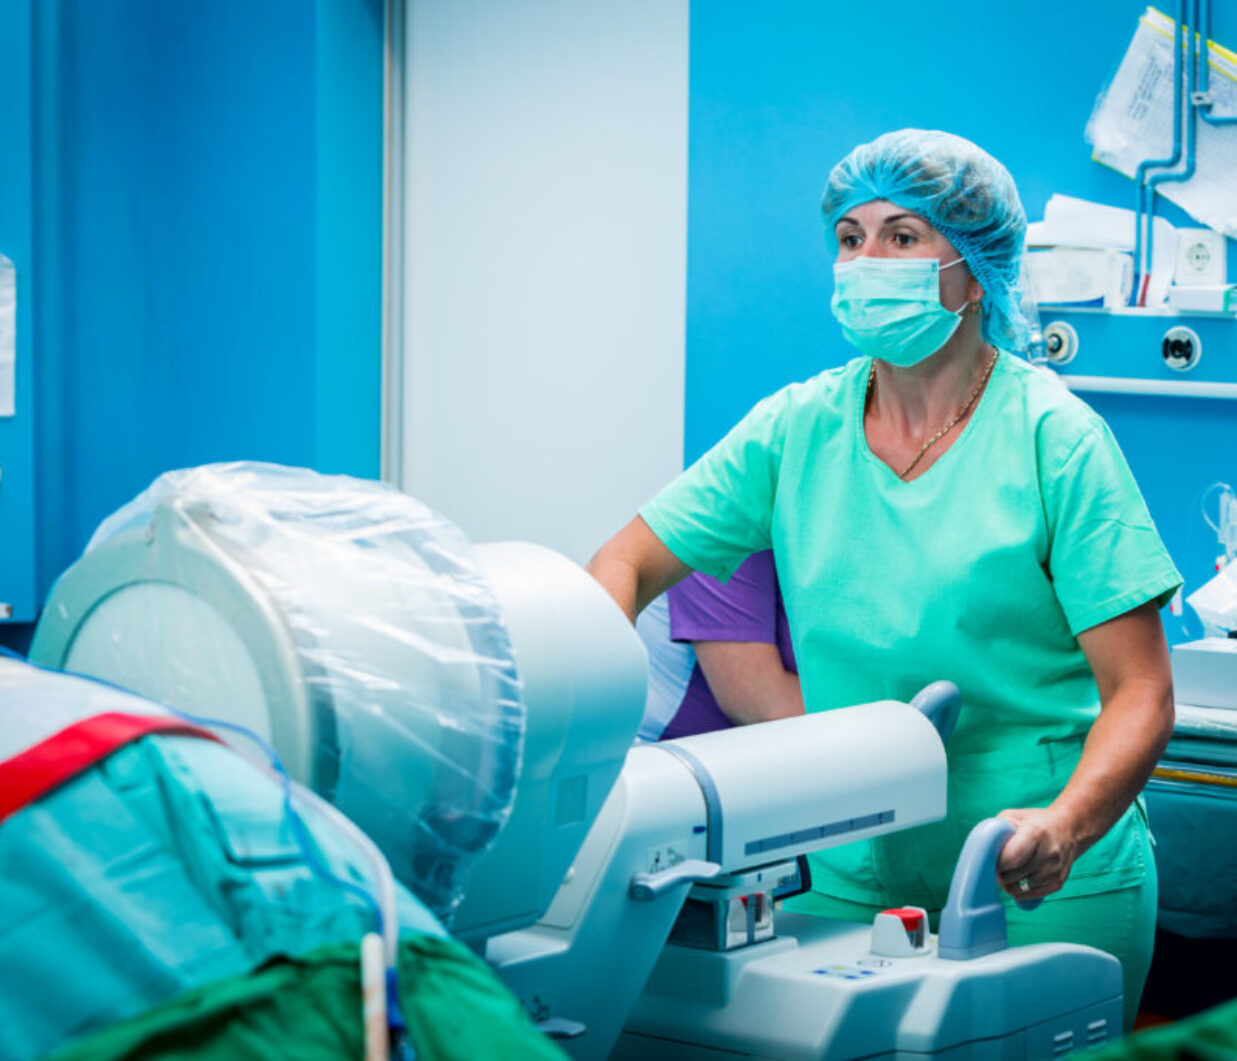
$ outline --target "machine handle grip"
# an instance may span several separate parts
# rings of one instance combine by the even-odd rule
[[[942,680],[932,683],[921,690],[912,700],[910,706],[918,710],[928,718],[937,730],[943,744],[947,742],[955,726],[962,704],[961,692],[954,683]]]
[[[714,878],[723,868],[717,863],[696,859],[688,859],[655,873],[638,873],[633,876],[629,888],[629,893],[632,898],[639,901],[650,901],[681,884],[692,884]]]
[[[1002,849],[1017,827],[1012,822],[1001,818],[988,818],[976,825],[967,838],[953,875],[947,901],[941,915],[937,954],[943,959],[966,960],[1004,949],[1007,945],[1006,918],[996,873],[996,863]],[[1030,911],[1036,908],[1041,900],[1016,900],[1020,908]]]

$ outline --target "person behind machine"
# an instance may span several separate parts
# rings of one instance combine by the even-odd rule
[[[765,550],[747,557],[726,583],[697,572],[671,588],[643,611],[637,625],[649,653],[649,696],[639,737],[653,742],[802,714],[804,708],[786,613],[771,551]]]
[[[858,358],[763,400],[707,454],[665,488],[592,558],[590,570],[630,617],[694,568],[725,580],[749,553],[771,548],[781,579],[807,711],[889,698],[906,701],[933,679],[952,679],[963,692],[962,714],[949,744],[949,812],[943,822],[821,852],[812,858],[813,892],[797,903],[812,913],[861,920],[893,904],[941,910],[962,840],[980,819],[999,813],[1017,825],[997,864],[1000,883],[1013,897],[1048,899],[1032,914],[1009,908],[1010,942],[1073,941],[1114,953],[1123,963],[1127,1021],[1132,1021],[1149,964],[1156,908],[1156,873],[1143,810],[1137,798],[1172,730],[1173,707],[1169,659],[1158,610],[1182,584],[1114,438],[1092,409],[1012,352],[1025,348],[1029,334],[1017,290],[1026,219],[1011,176],[999,162],[966,139],[938,131],[900,130],[855,148],[830,174],[822,205],[828,241],[837,248],[832,309]]]

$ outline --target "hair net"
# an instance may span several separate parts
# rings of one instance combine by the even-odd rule
[[[1020,307],[1019,277],[1026,224],[1025,215],[1011,175],[999,161],[965,138],[939,131],[908,129],[891,132],[858,147],[832,169],[821,203],[830,245],[836,250],[835,224],[850,208],[881,198],[920,215],[949,240],[965,260],[972,274],[984,289],[982,331],[985,340],[1008,350],[1025,350],[1030,340],[1030,326]]]

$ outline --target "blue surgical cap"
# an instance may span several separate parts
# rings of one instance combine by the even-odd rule
[[[872,200],[886,200],[923,217],[957,249],[984,290],[982,332],[986,341],[1008,350],[1025,350],[1030,340],[1030,327],[1020,307],[1019,279],[1026,224],[1025,214],[1011,176],[1003,165],[972,142],[942,131],[906,129],[885,134],[856,148],[831,171],[822,202],[828,240],[836,252],[835,224],[849,209]]]

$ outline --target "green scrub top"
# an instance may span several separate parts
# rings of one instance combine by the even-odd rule
[[[905,483],[867,447],[862,415],[871,360],[865,357],[781,390],[757,405],[729,434],[640,511],[650,528],[686,565],[725,580],[750,552],[773,548],[808,711],[821,711],[885,698],[907,701],[932,680],[951,679],[963,693],[963,709],[949,745],[949,814],[944,822],[825,852],[812,859],[815,887],[854,902],[915,902],[933,909],[943,904],[954,862],[971,825],[1005,808],[1047,806],[1064,787],[1101,705],[1094,679],[1075,635],[1152,599],[1163,605],[1182,584],[1118,446],[1103,420],[1055,380],[1010,354],[1001,353],[982,398],[960,436],[923,475]],[[1076,864],[1065,894],[1087,894],[1141,882],[1141,810],[1136,806]]]

